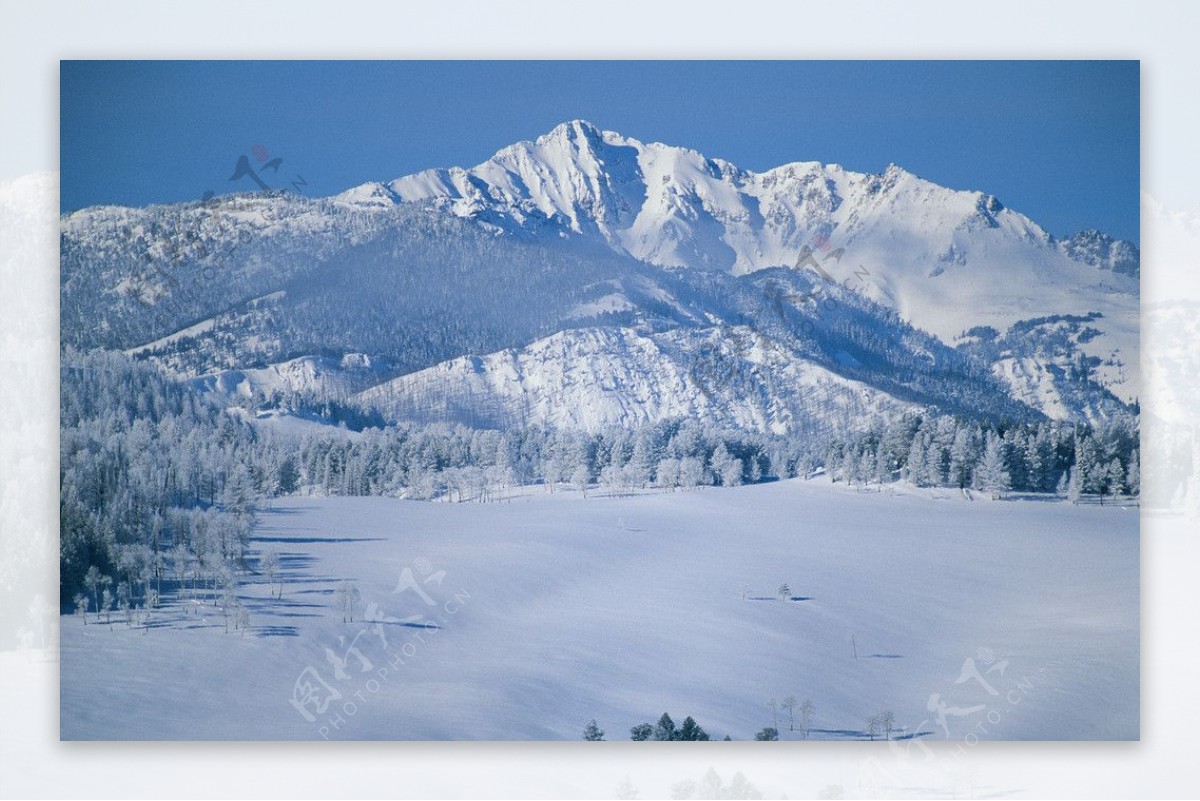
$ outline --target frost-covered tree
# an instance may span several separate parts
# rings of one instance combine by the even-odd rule
[[[909,481],[919,487],[929,486],[933,483],[929,471],[927,453],[927,444],[919,434],[913,440],[910,447],[904,471]]]
[[[128,626],[132,626],[132,618],[131,609],[132,605],[130,585],[126,582],[122,581],[117,586],[115,599],[116,607],[124,617]]]
[[[600,470],[600,485],[611,495],[623,494],[626,486],[624,469],[619,465],[610,463]]]
[[[98,616],[102,609],[100,592],[110,581],[109,577],[102,575],[98,568],[93,565],[88,568],[83,584],[91,594],[92,593]]]
[[[797,704],[797,700],[795,696],[789,695],[780,702],[781,707],[788,711],[789,731],[795,731],[794,722],[794,711]]]
[[[605,732],[599,728],[596,720],[592,719],[585,728],[583,734],[583,740],[588,741],[603,741]]]
[[[1125,485],[1128,493],[1136,497],[1140,494],[1140,457],[1139,450],[1135,449],[1131,452],[1125,478]]]
[[[724,462],[720,472],[720,479],[723,486],[729,487],[742,485],[743,479],[743,463],[741,459],[735,457],[731,457]]]
[[[779,740],[779,736],[777,728],[771,727],[766,727],[755,734],[755,741],[775,741]]]
[[[980,490],[991,493],[994,498],[1011,488],[1011,482],[1009,472],[1006,465],[1005,455],[1002,441],[995,433],[989,432],[987,436],[983,457],[975,473],[975,486]]]
[[[557,484],[562,480],[565,467],[565,463],[557,450],[552,448],[549,453],[542,460],[542,465],[543,483],[547,491],[552,492],[556,489]]]
[[[802,731],[803,736],[807,739],[809,733],[811,720],[815,710],[815,707],[810,699],[805,699],[801,704],[799,708],[801,713]]]
[[[272,597],[282,598],[282,581],[280,581],[280,560],[279,555],[275,550],[271,549],[264,552],[260,561],[260,570],[267,579],[269,592]]]
[[[950,462],[949,471],[951,483],[961,489],[970,485],[972,477],[972,468],[978,457],[977,449],[969,428],[963,427],[956,430],[950,453]]]
[[[1073,465],[1069,471],[1067,485],[1067,498],[1071,503],[1076,505],[1080,502],[1082,495],[1082,482],[1080,478],[1080,471],[1078,465]]]
[[[703,484],[704,472],[704,464],[697,458],[690,456],[680,459],[679,474],[679,480],[680,486],[684,489],[694,488]]]
[[[250,624],[249,611],[244,604],[238,603],[235,607],[235,628],[239,630],[243,637]]]
[[[679,485],[680,477],[680,460],[676,458],[667,456],[660,461],[656,470],[656,482],[659,487],[672,489],[673,490]]]
[[[342,614],[343,622],[354,623],[354,613],[361,596],[360,592],[355,582],[344,578],[339,584],[336,593],[337,605]]]
[[[571,483],[574,488],[585,496],[590,483],[590,476],[588,468],[585,464],[578,464],[571,473]]]
[[[879,722],[886,739],[890,740],[892,731],[895,725],[895,714],[890,710],[886,710],[879,715]]]
[[[873,741],[880,732],[881,730],[881,721],[879,715],[872,715],[865,719],[866,727],[866,731],[869,735],[869,739]]]
[[[654,732],[654,727],[647,723],[641,723],[630,728],[630,739],[634,741],[646,741],[650,739]]]
[[[633,488],[643,488],[650,482],[653,453],[648,432],[642,431],[636,438],[630,459],[625,468],[627,481]]]
[[[101,608],[105,615],[105,622],[111,625],[111,613],[116,602],[116,598],[109,588],[105,587],[102,592],[101,599]]]

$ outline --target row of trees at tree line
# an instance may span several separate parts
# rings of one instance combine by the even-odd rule
[[[85,578],[92,567],[118,587],[125,582],[132,604],[148,604],[167,581],[196,593],[218,594],[246,569],[245,553],[258,499],[303,492],[489,502],[509,487],[542,483],[549,492],[565,485],[620,495],[648,485],[681,490],[703,485],[731,486],[776,477],[806,477],[823,467],[834,480],[857,484],[905,479],[920,485],[1088,493],[1139,492],[1137,422],[1120,419],[1097,429],[1056,422],[1003,425],[938,416],[913,416],[879,429],[842,438],[802,438],[723,430],[696,420],[672,420],[635,430],[612,428],[593,434],[534,428],[510,431],[481,430],[455,425],[396,425],[353,433],[333,428],[301,437],[262,429],[164,376],[153,367],[110,352],[79,353],[67,347],[62,354],[60,486],[62,603],[69,604],[79,592],[100,607],[103,593],[87,592]]]
[[[285,454],[275,486],[285,492],[307,489],[334,494],[487,501],[508,487],[540,483],[550,491],[565,483],[585,492],[594,485],[615,495],[650,486],[674,489],[709,485],[732,486],[774,478],[807,477],[823,467],[832,480],[864,485],[905,479],[917,485],[1036,492],[1137,495],[1140,489],[1139,444],[1135,419],[1121,418],[1097,428],[1052,421],[1006,425],[941,416],[913,416],[876,430],[823,441],[722,430],[694,421],[668,421],[637,430],[613,428],[594,434],[536,429],[504,432],[443,425],[400,425],[368,430],[357,439],[314,434],[303,439],[296,454]]]
[[[1140,494],[1140,465],[1137,420],[1133,417],[1119,417],[1097,428],[1059,422],[1046,422],[1005,425],[940,416],[904,418],[887,427],[830,442],[822,461],[831,479],[854,484],[882,483],[902,478],[922,487],[973,488],[992,492],[1017,491],[1066,493],[1076,499],[1082,495]]]

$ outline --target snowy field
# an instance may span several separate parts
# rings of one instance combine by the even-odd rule
[[[815,480],[615,498],[535,489],[502,504],[447,504],[376,498],[284,498],[260,512],[251,557],[273,548],[281,557],[282,599],[274,599],[265,575],[245,574],[237,593],[250,616],[245,631],[228,633],[219,605],[179,603],[172,592],[144,625],[65,617],[61,621],[61,736],[65,739],[577,739],[593,717],[612,739],[627,739],[630,727],[669,712],[677,723],[690,714],[714,738],[750,739],[778,718],[782,739],[801,739],[799,712],[791,732],[786,710],[772,711],[769,699],[811,699],[810,739],[869,739],[866,719],[889,709],[895,715],[894,739],[1136,739],[1139,735],[1139,546],[1137,509],[1043,501],[969,501],[948,491],[858,492]],[[352,622],[343,622],[346,579],[359,591]]]

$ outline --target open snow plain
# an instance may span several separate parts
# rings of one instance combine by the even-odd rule
[[[798,704],[792,732],[787,711],[768,705],[789,696],[813,702],[809,739],[869,739],[868,717],[894,712],[893,738],[978,739],[1136,739],[1139,735],[1139,530],[1137,509],[1031,500],[971,501],[945,490],[858,492],[822,480],[794,481],[617,498],[526,488],[506,503],[450,504],[379,498],[282,498],[260,512],[248,564],[236,593],[249,616],[245,630],[227,632],[218,597],[185,603],[164,583],[164,605],[141,624],[65,616],[61,621],[61,737],[68,739],[577,739],[593,717],[612,739],[627,739],[634,724],[690,715],[714,738],[746,739],[778,720],[782,740],[802,738]],[[282,599],[275,598],[255,559],[270,548],[281,556]],[[354,623],[346,615],[348,579],[352,585]]]

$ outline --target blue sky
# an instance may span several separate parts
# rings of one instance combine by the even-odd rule
[[[878,172],[892,161],[927,179],[956,188],[988,191],[1059,236],[1094,227],[1122,238],[1139,241],[1139,66],[1137,62],[854,62],[233,62],[63,62],[61,66],[61,208],[65,211],[107,202],[130,205],[198,199],[204,194],[254,189],[248,180],[228,181],[240,155],[283,159],[270,183],[281,188],[302,177],[301,192],[313,196],[333,194],[368,180],[385,181],[432,166],[472,166],[513,141],[533,138],[567,119],[582,118],[639,139],[686,146],[756,171],[798,159],[836,162],[856,171]]]

